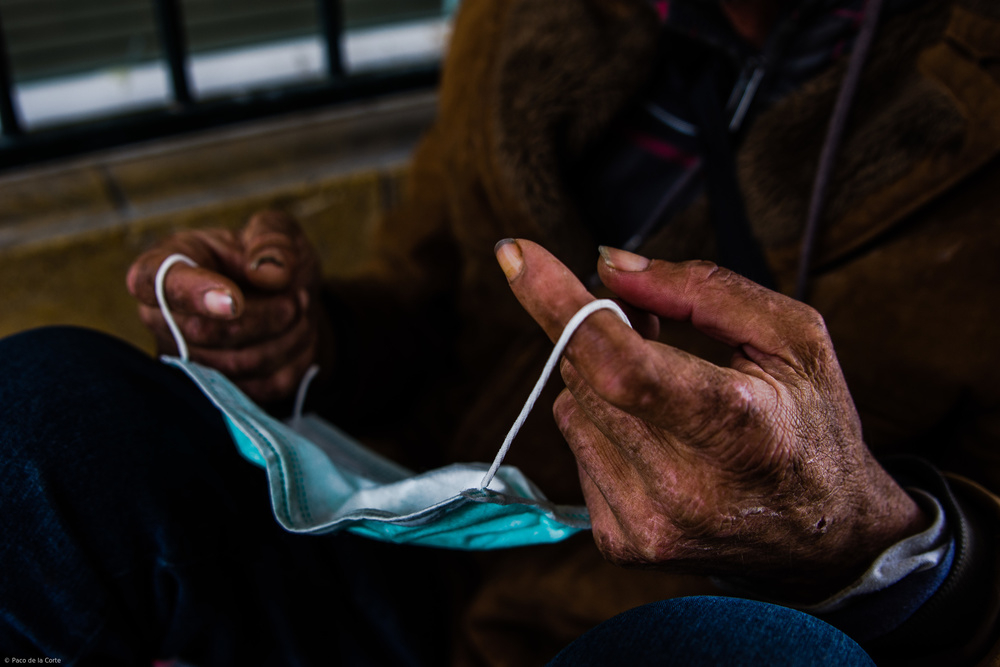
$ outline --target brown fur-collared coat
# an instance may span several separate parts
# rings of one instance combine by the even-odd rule
[[[598,255],[582,223],[565,174],[647,79],[660,26],[644,0],[466,0],[458,16],[441,83],[439,118],[415,155],[405,203],[384,222],[379,252],[363,275],[330,288],[343,313],[338,318],[339,372],[349,390],[331,397],[333,419],[415,466],[491,459],[537,375],[549,343],[511,295],[491,251],[501,237],[525,237],[542,243],[582,275],[592,270]],[[957,476],[951,486],[996,527],[985,539],[995,555],[1000,521],[1000,390],[1000,8],[987,0],[927,0],[919,9],[893,17],[882,27],[863,76],[835,173],[816,254],[809,301],[824,315],[860,413],[867,442],[877,455],[915,452]],[[459,623],[457,663],[517,665],[541,664],[588,627],[630,607],[672,595],[712,590],[703,580],[620,570],[604,562],[585,534],[558,545],[481,556],[481,580],[471,591]],[[738,171],[750,221],[784,290],[790,292],[818,154],[846,63],[841,61],[757,118],[738,153]],[[545,408],[539,407],[508,457],[557,502],[580,501],[575,465]],[[641,249],[642,254],[669,259],[713,258],[706,203],[699,201]],[[1000,638],[996,629],[998,564],[988,582],[993,602],[967,636],[944,638],[939,652],[922,651],[932,665],[978,657]],[[680,325],[664,327],[663,337],[675,344],[711,357],[719,352]]]

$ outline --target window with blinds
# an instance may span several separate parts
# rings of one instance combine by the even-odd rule
[[[14,83],[21,83],[106,69],[114,69],[148,63],[162,57],[152,3],[148,0],[0,0],[0,9]],[[242,47],[271,44],[298,38],[316,36],[319,32],[317,0],[183,0],[181,4],[188,49],[193,56]],[[342,4],[344,27],[349,31],[438,18],[442,13],[441,0],[344,0]]]
[[[219,114],[220,99],[239,105],[239,116],[254,115],[251,106],[265,94],[271,106],[283,90],[309,84],[314,102],[324,96],[316,94],[317,85],[338,99],[350,98],[355,88],[363,97],[377,79],[380,92],[390,88],[393,72],[437,66],[448,33],[448,16],[455,0],[0,0],[0,153],[50,129],[166,109],[172,117]]]

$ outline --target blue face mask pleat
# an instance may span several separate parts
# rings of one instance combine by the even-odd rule
[[[156,278],[157,294],[163,314],[178,343],[179,357],[162,357],[163,362],[183,370],[221,412],[241,456],[266,471],[273,510],[278,523],[293,533],[320,534],[344,530],[376,540],[461,550],[485,550],[557,542],[591,526],[586,507],[554,504],[517,469],[501,462],[577,325],[597,309],[612,309],[627,323],[624,313],[612,301],[594,301],[580,311],[566,328],[526,404],[491,465],[480,463],[459,463],[417,474],[371,451],[316,415],[296,415],[287,423],[279,421],[264,411],[221,374],[187,359],[187,349],[166,304],[163,285],[168,269],[178,261],[194,265],[188,258],[174,254],[162,264]]]

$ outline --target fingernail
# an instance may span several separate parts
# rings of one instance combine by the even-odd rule
[[[638,272],[646,270],[651,263],[650,259],[641,256],[627,251],[605,246],[600,246],[599,251],[606,265],[617,270],[629,272]]]
[[[285,268],[285,261],[281,253],[270,249],[268,252],[257,257],[250,263],[250,269],[256,271],[262,264],[272,264],[280,268]]]
[[[307,311],[310,303],[310,298],[308,290],[302,288],[298,293],[298,299],[300,308],[303,312]]]
[[[234,301],[230,293],[220,290],[211,290],[206,293],[203,300],[208,311],[214,314],[224,316],[229,316],[235,314],[235,306]]]
[[[523,268],[524,263],[521,251],[516,241],[511,238],[506,238],[497,243],[494,250],[497,260],[505,275],[509,282],[512,280],[520,273]]]

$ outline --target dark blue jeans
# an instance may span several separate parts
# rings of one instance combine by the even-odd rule
[[[627,665],[631,667],[650,667],[662,665],[749,667],[868,667],[874,664],[867,654],[849,637],[821,620],[791,609],[755,601],[722,597],[690,597],[663,601],[632,609],[597,626],[568,646],[550,663],[550,667],[582,667],[592,665]]]
[[[279,527],[271,512],[264,473],[239,457],[218,412],[183,374],[112,338],[86,330],[53,327],[0,340],[0,407],[0,634],[0,657],[48,657],[79,665],[149,665],[154,658],[177,658],[195,665],[443,664],[449,597],[439,573],[443,554],[369,541],[347,535],[316,537],[292,535]]]
[[[440,665],[448,663],[451,583],[468,565],[463,554],[370,542],[346,534],[323,537],[293,535],[281,530],[271,514],[264,473],[239,457],[219,414],[186,376],[107,336],[79,329],[53,327],[0,340],[0,536],[0,658],[48,657],[79,665],[149,665],[153,659],[177,658],[193,665]],[[782,664],[775,655],[836,656],[835,664],[852,665],[851,656],[866,657],[848,638],[813,618],[776,607],[719,598],[697,599],[643,607],[602,624],[567,648],[555,664],[663,664],[661,657],[671,655],[672,664],[764,664]],[[808,658],[803,664],[828,664]]]

